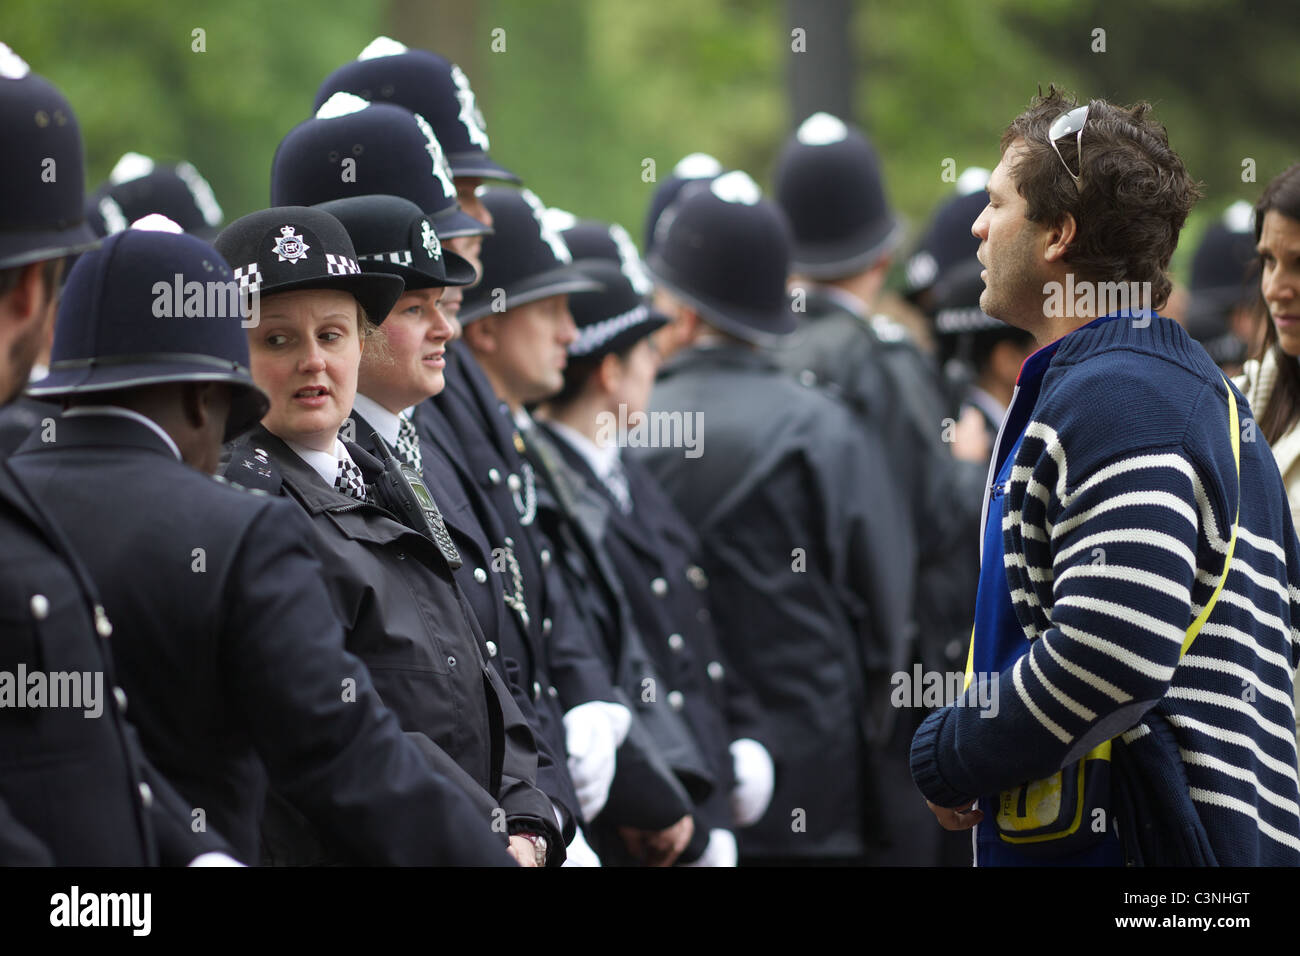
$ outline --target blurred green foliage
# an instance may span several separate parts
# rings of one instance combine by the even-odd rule
[[[637,238],[653,184],[643,181],[644,160],[653,158],[659,179],[687,152],[704,151],[768,184],[774,159],[792,124],[785,77],[791,56],[817,57],[818,36],[808,36],[806,52],[792,53],[790,31],[800,12],[780,0],[428,0],[424,2],[240,0],[164,6],[153,0],[5,0],[0,37],[68,94],[84,126],[91,186],[105,178],[119,155],[132,149],[163,159],[189,158],[207,176],[230,219],[265,205],[271,157],[282,135],[307,116],[318,81],[380,33],[436,50],[465,66],[487,116],[494,157],[518,172],[545,201],[581,215],[622,221]],[[1238,197],[1254,201],[1265,181],[1299,156],[1300,73],[1291,68],[1300,28],[1290,0],[1260,0],[1247,6],[1212,0],[1151,0],[1141,5],[1071,0],[890,0],[854,4],[850,27],[857,53],[854,120],[866,128],[883,156],[891,197],[915,231],[952,185],[941,178],[943,164],[993,166],[1002,127],[1049,80],[1084,95],[1119,101],[1150,100],[1207,196],[1194,215],[1192,233]],[[1244,159],[1254,159],[1257,182],[1242,182]],[[194,52],[193,29],[205,30],[205,52]],[[1104,30],[1105,52],[1097,50],[1097,29]],[[1175,264],[1191,254],[1185,241]]]

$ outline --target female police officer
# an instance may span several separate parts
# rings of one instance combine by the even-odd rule
[[[352,410],[364,338],[388,313],[404,287],[398,276],[360,272],[351,240],[338,220],[321,210],[290,206],[268,209],[236,220],[215,243],[233,267],[253,306],[248,324],[253,379],[271,396],[271,407],[261,424],[232,449],[226,473],[230,479],[296,500],[311,518],[330,590],[347,632],[347,647],[367,664],[384,701],[438,769],[463,787],[508,841],[511,853],[526,866],[558,861],[559,836],[550,802],[534,785],[536,744],[500,677],[483,662],[479,629],[452,576],[454,553],[440,548],[421,504],[422,486],[412,488],[393,459],[382,462],[339,436],[340,427]],[[294,834],[291,816],[267,814],[267,849],[301,860],[305,834]]]

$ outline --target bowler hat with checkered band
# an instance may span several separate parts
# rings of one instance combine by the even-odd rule
[[[47,398],[127,389],[163,383],[212,381],[228,383],[233,391],[225,438],[232,438],[255,424],[270,406],[266,395],[254,384],[249,371],[249,352],[232,269],[214,247],[194,236],[182,234],[173,222],[171,232],[133,227],[105,239],[100,247],[82,255],[71,271],[60,303],[48,375],[28,387],[28,395]]]
[[[399,196],[415,203],[429,217],[440,239],[486,234],[492,230],[460,209],[452,175],[435,133],[424,118],[396,105],[369,102],[348,93],[337,93],[318,109],[316,115],[290,130],[274,153],[271,177],[271,201],[273,205],[312,205],[352,196],[382,194]]]
[[[84,220],[84,151],[78,121],[67,99],[48,80],[30,71],[28,64],[4,44],[0,43],[0,135],[5,143],[0,152],[0,268],[9,268],[70,255],[93,247],[99,240]]]
[[[468,260],[441,245],[428,217],[413,203],[396,196],[377,195],[334,200],[315,207],[336,217],[344,226],[353,242],[363,272],[396,274],[403,278],[407,290],[472,284],[476,279],[476,269]]]
[[[373,323],[381,323],[403,292],[404,282],[398,275],[362,272],[349,234],[337,218],[319,209],[286,205],[252,213],[232,222],[217,238],[214,245],[232,265],[235,277],[245,293],[257,293],[262,299],[274,293],[310,289],[334,289],[352,293]]]
[[[426,117],[444,148],[454,176],[482,178],[519,184],[519,177],[493,160],[487,151],[490,147],[484,120],[466,76],[459,66],[432,52],[409,48],[382,35],[368,45],[357,60],[339,67],[324,80],[316,94],[315,109],[339,91],[351,93],[371,101],[393,103]]]

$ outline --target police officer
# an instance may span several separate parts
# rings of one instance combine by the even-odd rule
[[[642,299],[654,288],[625,229],[588,221],[561,231],[578,264],[605,287],[603,291],[575,297],[572,309],[579,335],[570,348],[564,390],[539,409],[544,428],[579,484],[598,505],[581,513],[596,516],[590,530],[609,555],[650,658],[667,684],[664,701],[684,715],[716,784],[709,797],[696,803],[694,813],[701,835],[699,861],[711,865],[735,865],[736,845],[732,829],[760,818],[771,793],[771,761],[762,745],[747,735],[757,732],[757,703],[749,693],[737,694],[738,681],[724,662],[712,624],[707,577],[696,563],[697,537],[638,459],[625,459],[619,445],[637,440],[626,428],[643,416],[659,359],[651,335],[668,321]],[[767,769],[762,782],[746,778],[737,789],[733,763],[748,767],[752,759]],[[767,789],[757,806],[743,806],[755,783]],[[732,733],[728,716],[747,729]],[[743,814],[733,818],[733,802]]]
[[[0,647],[0,673],[8,688],[0,693],[0,865],[110,866],[189,862],[207,851],[229,850],[216,833],[193,834],[185,802],[146,760],[137,736],[119,708],[105,698],[118,692],[107,640],[114,628],[91,578],[66,538],[4,464],[0,463],[0,612],[5,622]],[[67,257],[91,248],[97,240],[83,222],[83,151],[77,118],[65,97],[8,47],[0,43],[0,126],[7,144],[0,162],[5,195],[0,207],[0,406],[7,405],[27,382],[33,360],[53,318]],[[19,708],[29,699],[27,679],[39,673],[80,675],[99,688],[100,715],[88,720],[94,706]]]
[[[780,211],[742,171],[732,171],[681,197],[646,263],[659,286],[656,299],[674,320],[663,343],[670,350],[651,399],[651,419],[698,418],[708,425],[700,453],[689,457],[679,443],[660,441],[636,450],[700,538],[719,636],[731,663],[755,692],[763,709],[761,739],[776,765],[775,795],[761,821],[738,834],[742,862],[862,861],[867,851],[869,827],[889,824],[865,819],[872,782],[868,746],[888,721],[888,675],[902,666],[913,585],[914,550],[879,440],[838,401],[787,378],[759,347],[783,345],[797,324],[785,286],[790,261],[789,229]]]
[[[363,271],[396,274],[403,278],[406,289],[380,327],[384,348],[363,352],[353,412],[344,426],[362,449],[379,457],[376,434],[403,460],[422,475],[460,559],[454,572],[486,639],[484,653],[500,672],[539,742],[538,785],[561,810],[566,840],[573,837],[578,804],[565,762],[562,728],[558,721],[543,723],[526,688],[533,684],[532,667],[525,671],[519,660],[527,660],[528,649],[521,622],[503,588],[509,575],[484,571],[498,563],[488,536],[457,473],[439,448],[424,445],[411,418],[415,406],[444,388],[445,350],[453,329],[439,308],[445,288],[465,285],[477,279],[473,265],[441,245],[420,208],[396,196],[365,196],[337,200],[317,206],[340,220],[353,242]]]
[[[238,265],[237,275],[260,300],[257,321],[249,330],[251,371],[270,396],[272,406],[261,424],[231,450],[226,475],[295,501],[312,518],[313,540],[338,610],[346,623],[346,645],[369,666],[382,697],[436,768],[461,785],[524,866],[562,863],[563,847],[551,801],[534,786],[537,761],[536,741],[497,672],[483,657],[484,640],[452,573],[456,555],[434,522],[424,486],[412,483],[393,458],[377,459],[338,435],[352,408],[363,342],[368,326],[384,321],[403,289],[402,279],[392,274],[362,273],[346,231],[336,219],[320,209],[274,207],[236,220],[218,237],[217,248]]]
[[[189,825],[227,834],[243,860],[256,863],[263,803],[268,783],[315,824],[335,853],[355,862],[420,864],[509,862],[488,821],[448,779],[432,771],[377,695],[364,665],[348,652],[317,562],[307,544],[313,532],[300,510],[284,501],[223,486],[207,477],[218,465],[222,440],[249,429],[268,409],[267,397],[248,377],[248,344],[239,320],[239,289],[226,262],[207,243],[189,236],[132,227],[82,257],[70,278],[54,348],[54,370],[36,389],[70,405],[54,436],[34,436],[11,459],[11,467],[77,548],[118,627],[111,646],[122,680],[114,709],[130,712],[151,758],[186,797]],[[174,309],[190,282],[205,290],[200,304],[180,314]],[[156,215],[140,222],[179,233],[180,226]]]
[[[575,334],[567,303],[568,294],[592,291],[599,285],[574,267],[563,238],[548,225],[542,203],[530,192],[489,188],[481,197],[494,221],[494,234],[484,240],[484,280],[468,293],[461,313],[465,329],[465,354],[471,354],[488,382],[498,421],[512,426],[507,443],[497,440],[494,447],[515,450],[519,463],[504,483],[516,487],[501,503],[509,509],[512,497],[521,522],[526,517],[546,562],[558,572],[559,593],[569,595],[564,609],[582,623],[583,633],[598,655],[607,689],[612,684],[614,699],[632,702],[636,718],[628,725],[628,740],[619,750],[609,801],[602,814],[584,807],[593,828],[593,844],[604,860],[668,865],[684,850],[692,833],[690,787],[709,787],[701,760],[679,715],[642,697],[643,657],[615,572],[575,518],[573,503],[556,475],[556,460],[526,414],[525,406],[550,396],[561,388],[567,347]],[[581,741],[599,732],[599,722],[608,718],[603,698],[571,697],[585,690],[557,682],[570,742]],[[463,409],[469,392],[447,390]],[[583,775],[582,761],[576,761],[575,782]]]
[[[118,160],[105,183],[101,184],[87,200],[86,209],[87,221],[99,236],[106,236],[125,229],[132,223],[150,214],[162,215],[180,225],[184,231],[209,241],[214,238],[223,223],[224,215],[208,182],[191,163],[184,161],[172,164],[159,163],[144,154],[129,151]]]
[[[1190,296],[1186,324],[1189,332],[1230,376],[1239,373],[1246,358],[1260,351],[1259,342],[1263,329],[1259,321],[1254,269],[1258,256],[1255,249],[1254,210],[1250,203],[1239,201],[1229,206],[1222,216],[1207,226],[1193,255],[1188,291]]]

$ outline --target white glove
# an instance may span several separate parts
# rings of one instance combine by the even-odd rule
[[[704,851],[698,859],[692,862],[680,864],[686,867],[736,867],[738,863],[738,850],[736,841],[733,833],[727,830],[714,828],[710,830],[708,842]]]
[[[205,852],[193,859],[187,866],[192,867],[245,867],[245,864],[241,863],[228,855],[220,852]]]
[[[617,750],[627,736],[632,717],[631,712],[621,704],[602,701],[591,701],[572,708],[563,717],[566,735],[567,762],[584,820],[592,821],[604,807],[615,775]]]
[[[561,867],[598,867],[602,865],[598,856],[585,839],[582,829],[577,827],[574,839],[567,845],[566,858]]]
[[[768,751],[757,740],[742,738],[732,742],[730,746],[736,782],[731,794],[731,809],[738,828],[754,825],[765,814],[773,794],[774,780],[774,766]]]

